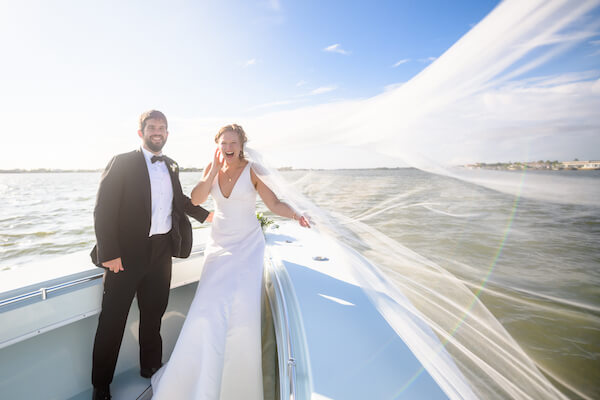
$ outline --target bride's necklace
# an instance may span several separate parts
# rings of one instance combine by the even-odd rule
[[[232,180],[232,178],[231,178],[226,170],[223,170],[223,171],[227,177],[229,182],[233,181]]]
[[[232,177],[229,175],[228,170],[234,167],[230,166],[229,167],[227,170],[223,169],[222,170],[223,172],[226,176],[228,180],[228,182],[231,182],[232,181]]]

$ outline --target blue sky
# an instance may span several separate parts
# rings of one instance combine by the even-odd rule
[[[303,122],[310,145],[300,143],[297,148],[270,147],[275,163],[318,167],[400,165],[397,155],[377,150],[377,143],[369,143],[369,154],[361,154],[361,145],[343,143],[343,133],[330,142],[347,152],[344,160],[332,155],[332,149],[319,150],[319,138],[339,129],[325,119],[313,118],[318,128],[306,122],[315,107],[322,109],[352,103],[341,115],[346,115],[362,101],[373,100],[413,79],[464,36],[498,5],[498,1],[392,1],[370,2],[326,1],[149,1],[26,1],[0,3],[0,50],[4,60],[0,68],[0,111],[11,151],[0,163],[0,168],[101,168],[112,154],[137,147],[136,120],[141,111],[152,107],[165,111],[171,122],[171,134],[165,152],[187,166],[203,166],[211,153],[213,132],[225,123],[238,122],[258,130],[247,132],[259,149],[273,142],[270,138],[302,135],[287,128]],[[578,14],[563,30],[551,34],[571,35],[568,47],[537,67],[519,75],[518,79],[588,73],[571,80],[592,82],[600,77],[600,39],[598,3],[593,1],[586,11]],[[575,147],[560,155],[560,146],[531,156],[537,158],[600,158],[589,148],[598,142],[593,136],[586,144],[581,137],[580,153]],[[526,156],[521,151],[498,153],[477,150],[445,161],[500,161],[511,154],[513,159]],[[551,44],[542,44],[505,68],[505,72],[519,67],[547,52]],[[586,113],[576,123],[598,126]],[[380,119],[376,113],[360,123],[367,125]],[[292,160],[276,156],[283,152],[297,154]],[[441,108],[428,116],[430,121],[445,111]],[[419,144],[415,151],[430,153]],[[576,6],[587,3],[576,1],[569,5]],[[434,150],[427,156],[439,158]],[[291,112],[289,122],[282,117]],[[353,163],[359,155],[363,161]]]

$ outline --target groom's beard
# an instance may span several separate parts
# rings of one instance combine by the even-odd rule
[[[143,141],[147,148],[154,152],[160,152],[164,146],[166,142],[166,138],[161,137],[161,141],[155,143],[152,139],[153,136],[144,136]]]

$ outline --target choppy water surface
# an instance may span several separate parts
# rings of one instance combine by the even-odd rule
[[[460,279],[475,293],[479,293],[483,302],[529,355],[547,372],[591,398],[600,397],[600,388],[597,379],[600,374],[600,231],[600,210],[597,206],[554,203],[515,197],[461,181],[412,169],[388,170],[286,171],[283,175],[320,207],[362,222],[447,270]],[[94,241],[92,212],[100,173],[58,173],[54,174],[0,174],[0,271],[10,268],[25,268],[32,260],[91,248]],[[190,192],[201,173],[182,173],[184,192]],[[580,179],[582,172],[558,172],[566,178]],[[585,172],[587,178],[600,185],[600,173]],[[194,223],[195,228],[204,229],[200,224]]]

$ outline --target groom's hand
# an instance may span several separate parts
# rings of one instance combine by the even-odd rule
[[[111,271],[115,273],[117,273],[124,270],[121,259],[120,257],[106,262],[103,262],[102,265],[107,268]]]

